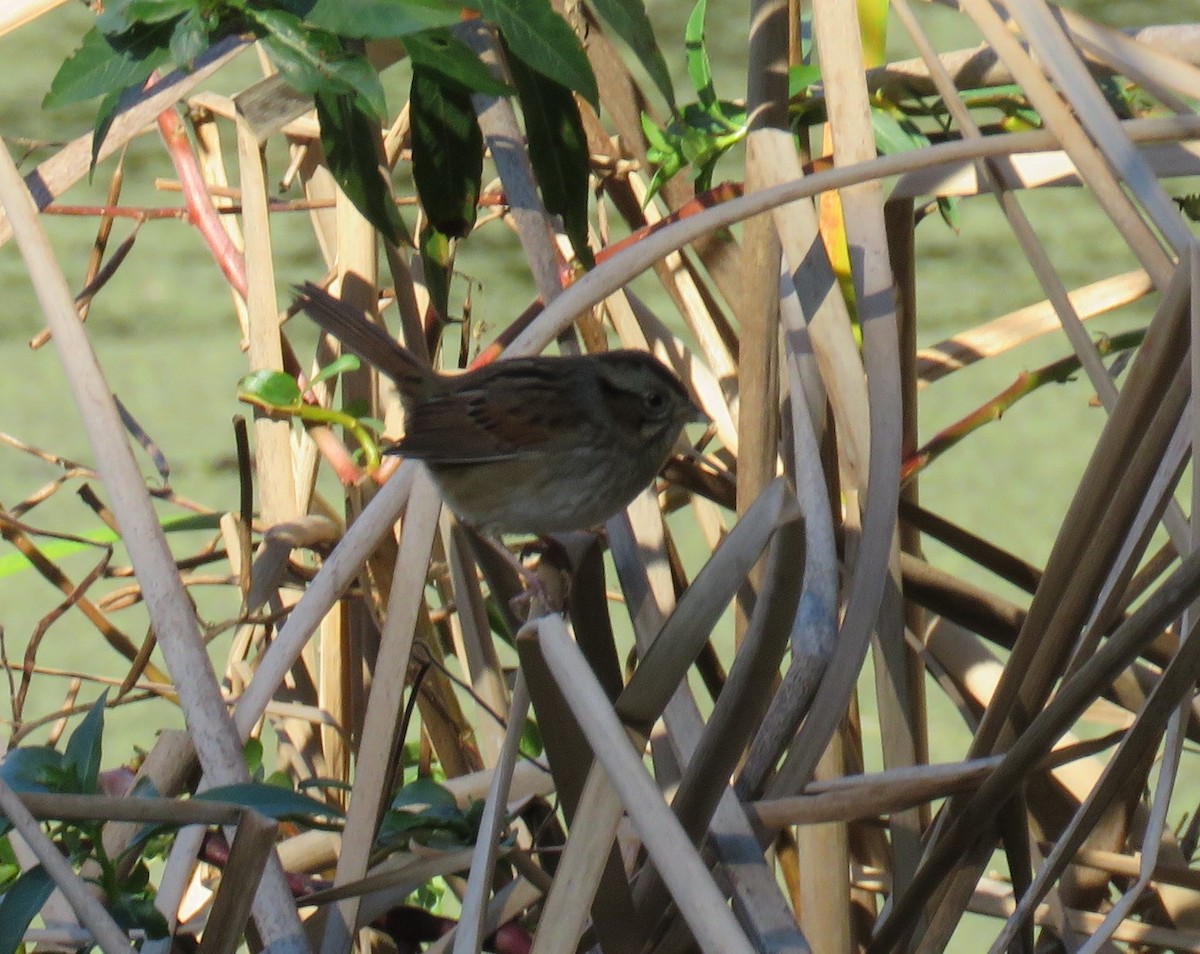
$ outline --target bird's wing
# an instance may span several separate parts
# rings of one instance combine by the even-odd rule
[[[406,415],[406,435],[394,449],[397,453],[434,463],[479,463],[509,459],[542,452],[554,442],[568,424],[562,402],[545,401],[540,395],[512,388],[484,386],[459,390],[420,402],[411,407]]]

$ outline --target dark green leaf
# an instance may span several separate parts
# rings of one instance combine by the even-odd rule
[[[18,792],[47,792],[51,790],[47,782],[47,770],[60,770],[63,763],[63,755],[49,746],[18,747],[8,752],[0,762],[0,777],[9,787]]]
[[[350,3],[339,0],[287,0],[282,5],[313,25],[347,37],[370,39],[405,36],[433,28],[453,25],[461,20],[459,5],[440,0],[356,0]]]
[[[554,11],[549,0],[484,0],[483,14],[500,28],[512,53],[543,75],[578,93],[598,111],[599,101],[596,81],[579,40],[567,22]]]
[[[564,228],[577,255],[589,268],[592,262],[587,242],[589,153],[578,107],[570,90],[517,60],[510,59],[510,67],[524,116],[530,159],[548,212],[562,216]]]
[[[122,882],[121,888],[125,893],[130,895],[144,891],[148,887],[150,879],[149,869],[144,860],[139,859],[132,866]]]
[[[196,12],[196,0],[130,0],[121,7],[124,17],[131,22],[154,23],[162,22],[173,18],[181,14]]]
[[[938,197],[937,204],[939,213],[944,223],[956,233],[960,231],[960,202],[958,197],[954,196]]]
[[[539,726],[533,719],[526,719],[522,732],[519,747],[520,753],[527,758],[537,758],[544,752],[544,745]]]
[[[664,98],[671,111],[675,108],[674,92],[669,71],[654,34],[642,0],[593,0],[598,13],[631,48]]]
[[[391,809],[430,809],[435,808],[452,809],[457,813],[457,801],[454,795],[444,786],[428,778],[419,778],[402,787],[392,800]]]
[[[43,101],[43,108],[52,108],[82,101],[141,85],[155,69],[167,61],[171,30],[169,24],[143,28],[138,27],[118,36],[107,36],[94,27],[85,35],[81,45],[59,68]]]
[[[456,83],[446,82],[437,74],[421,66],[414,66],[410,97],[410,117],[412,129],[413,178],[424,210],[435,229],[449,236],[460,237],[468,234],[475,221],[483,164],[483,140],[468,90]]]
[[[169,45],[172,61],[179,66],[189,65],[198,56],[206,50],[209,44],[209,27],[198,10],[192,8],[174,24]]]
[[[510,87],[496,79],[490,70],[469,47],[445,30],[434,30],[408,36],[404,45],[413,63],[429,70],[434,70],[451,80],[455,81],[472,90],[496,96],[509,96],[513,91]]]
[[[311,379],[310,384],[315,384],[345,372],[354,371],[360,369],[361,363],[355,355],[346,353],[324,367]],[[261,763],[261,752],[260,754],[260,765]]]
[[[397,844],[416,836],[425,844],[449,847],[473,842],[477,833],[478,821],[473,822],[460,811],[453,794],[443,786],[428,778],[420,778],[400,788],[380,826],[379,841],[385,844]]]
[[[261,369],[242,378],[238,386],[239,392],[251,396],[272,407],[285,408],[293,407],[300,401],[301,393],[295,378],[281,371],[269,369]]]
[[[393,200],[379,156],[379,128],[351,97],[346,95],[329,95],[321,93],[315,96],[321,132],[321,139],[331,173],[347,196],[363,216],[392,244],[399,244],[406,234],[406,229]]]
[[[65,748],[63,760],[64,767],[73,770],[80,785],[80,794],[95,794],[102,752],[102,738],[104,723],[104,713],[107,695],[106,689],[98,698],[79,725],[72,733]]]
[[[125,930],[143,929],[148,939],[161,939],[170,936],[170,927],[162,914],[155,906],[152,898],[143,896],[122,896],[110,905],[110,912],[118,925]]]
[[[193,797],[200,800],[229,802],[251,808],[266,816],[279,820],[288,819],[300,821],[310,821],[322,818],[342,819],[343,813],[337,808],[318,801],[306,795],[271,785],[251,783],[240,783],[206,790]]]
[[[440,818],[433,814],[413,814],[402,812],[387,812],[381,822],[378,839],[381,844],[390,845],[401,844],[416,836],[421,843],[432,847],[449,848],[473,843],[475,833],[467,822],[459,815],[451,817]]]
[[[0,954],[14,954],[22,943],[25,932],[46,903],[55,888],[54,882],[41,866],[37,865],[24,873],[0,898]]]
[[[124,103],[136,96],[139,92],[139,87],[130,87],[123,90],[115,90],[105,95],[98,106],[94,124],[91,149],[89,172],[94,169],[98,161],[101,148],[117,112]]]
[[[298,91],[316,96],[333,94],[353,96],[360,107],[379,120],[386,116],[386,103],[377,73],[365,58],[348,53],[337,36],[324,30],[309,27],[293,14],[280,10],[251,8],[246,11],[262,32],[261,39],[264,48],[283,76]]]

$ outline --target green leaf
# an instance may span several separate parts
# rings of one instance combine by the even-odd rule
[[[342,0],[288,0],[282,5],[315,26],[348,37],[367,39],[376,39],[405,36],[433,28],[454,25],[461,20],[460,6],[440,0],[359,0],[349,3]]]
[[[121,13],[129,22],[156,23],[165,21],[186,13],[196,13],[196,0],[131,0],[120,7]]]
[[[361,363],[356,355],[346,353],[324,367],[311,379],[310,384],[314,385],[322,381],[343,373],[357,370],[361,367]]]
[[[413,814],[402,812],[387,812],[382,820],[377,841],[384,845],[400,844],[419,836],[420,842],[431,847],[447,849],[473,843],[475,832],[470,824],[459,814],[440,817],[433,813],[423,814]]]
[[[505,96],[513,94],[512,88],[495,78],[491,71],[468,46],[445,30],[431,30],[423,33],[410,35],[405,40],[405,47],[413,63],[425,69],[435,71],[450,80],[456,81],[471,90],[495,96]]]
[[[789,98],[794,98],[807,93],[812,87],[821,81],[821,70],[818,65],[808,64],[801,64],[790,67],[788,73],[788,92]]]
[[[0,778],[16,792],[47,792],[52,791],[47,782],[47,772],[61,770],[63,762],[63,754],[48,746],[29,746],[12,749],[0,762]]]
[[[544,750],[544,743],[538,724],[532,718],[527,718],[523,727],[519,744],[519,752],[527,758],[533,759],[541,756]]]
[[[882,155],[892,154],[925,147],[929,145],[929,140],[912,121],[904,117],[899,117],[886,108],[876,106],[871,108],[871,121],[877,151]]]
[[[298,91],[315,96],[333,94],[353,96],[360,108],[379,119],[385,118],[387,111],[382,86],[375,70],[364,57],[348,53],[337,36],[324,30],[311,28],[293,14],[281,10],[250,8],[245,11],[262,32],[261,41],[264,48],[283,76]]]
[[[446,787],[428,778],[418,778],[412,782],[404,785],[394,797],[390,806],[393,810],[414,808],[419,809],[449,808],[458,811],[456,798]]]
[[[437,315],[447,317],[449,309],[449,293],[452,275],[453,261],[451,237],[428,222],[421,230],[419,238],[419,250],[421,258],[423,275],[432,308]]]
[[[238,385],[238,392],[251,396],[272,407],[285,408],[292,408],[300,401],[301,392],[295,378],[281,371],[270,369],[260,369],[242,378]]]
[[[419,835],[423,843],[445,848],[474,842],[479,824],[460,812],[453,794],[443,786],[428,778],[420,778],[401,788],[382,820],[378,840],[384,844],[398,844]]]
[[[0,898],[0,954],[14,954],[22,944],[25,932],[47,902],[55,887],[54,882],[41,866],[37,865],[24,873]]]
[[[201,14],[197,9],[191,9],[175,23],[170,39],[169,46],[172,61],[177,65],[184,66],[191,64],[196,58],[206,50],[210,43],[209,26]]]
[[[958,197],[954,196],[938,197],[937,204],[939,213],[944,223],[957,233],[960,231],[960,202]]]
[[[293,820],[311,823],[318,819],[339,819],[344,817],[342,812],[335,807],[318,801],[306,795],[272,785],[257,783],[239,783],[207,790],[194,796],[198,800],[228,802],[251,808],[268,817],[278,820]]]
[[[669,70],[655,37],[642,0],[593,0],[598,13],[631,48],[664,98],[671,111],[675,109],[674,93]]]
[[[110,912],[117,924],[126,931],[139,929],[144,931],[148,939],[161,939],[170,936],[170,928],[165,918],[155,905],[153,898],[146,896],[126,896],[117,899],[109,907]]]
[[[315,97],[321,132],[321,140],[331,172],[341,188],[363,216],[392,244],[400,244],[407,231],[394,202],[380,161],[378,148],[379,128],[350,96],[318,93]]]
[[[80,46],[59,68],[43,101],[43,108],[52,108],[83,101],[143,84],[151,73],[168,60],[171,27],[165,23],[145,28],[135,27],[123,35],[107,36],[95,27],[85,35]]]
[[[577,255],[589,268],[593,263],[587,242],[588,226],[588,199],[589,152],[578,107],[569,89],[536,71],[520,60],[510,58],[510,67],[524,116],[530,159],[548,212],[562,216],[564,228]]]
[[[698,0],[686,24],[685,33],[686,61],[688,74],[702,106],[707,109],[713,106],[717,98],[706,43],[705,23],[707,0]]]
[[[599,99],[595,78],[579,40],[567,22],[554,11],[549,0],[483,0],[484,16],[499,27],[513,54],[543,75],[578,93],[595,108],[599,110]]]
[[[419,65],[414,65],[410,96],[413,177],[422,206],[434,228],[452,238],[468,235],[475,221],[483,166],[483,140],[468,90],[456,83],[444,81],[439,75]]]
[[[250,776],[256,779],[263,771],[263,764],[264,748],[262,742],[257,738],[251,737],[243,744],[243,758]]]
[[[94,122],[89,171],[94,170],[99,158],[101,148],[117,112],[124,106],[138,96],[141,90],[141,86],[133,86],[120,90],[115,90],[107,94],[101,99]]]
[[[21,869],[20,864],[8,862],[0,862],[0,896],[20,877]],[[3,843],[8,845],[8,839],[4,838]]]
[[[71,734],[64,752],[63,767],[74,772],[81,794],[95,794],[102,752],[102,739],[107,689],[97,699],[77,728]]]

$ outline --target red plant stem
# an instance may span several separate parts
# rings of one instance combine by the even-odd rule
[[[207,186],[195,157],[183,123],[177,111],[173,107],[160,113],[157,120],[159,129],[180,181],[191,222],[196,226],[226,278],[244,299],[247,293],[247,281],[244,257],[220,222],[220,217],[210,199]]]

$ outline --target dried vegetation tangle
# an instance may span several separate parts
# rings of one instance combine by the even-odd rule
[[[877,5],[921,56],[870,70],[855,3],[814,0],[811,25],[823,72],[802,103],[822,117],[794,136],[789,113],[787,3],[754,2],[742,181],[701,197],[678,175],[651,200],[643,94],[598,20],[581,25],[602,111],[580,100],[595,193],[588,237],[600,264],[576,275],[565,260],[562,220],[545,212],[511,99],[476,92],[471,99],[497,180],[480,195],[478,229],[513,230],[543,303],[510,325],[489,315],[507,356],[610,346],[649,350],[676,373],[712,422],[699,445],[682,443],[657,482],[597,533],[573,534],[545,550],[538,569],[550,594],[567,591],[565,614],[526,598],[513,569],[444,510],[431,479],[414,461],[363,467],[330,410],[357,400],[394,435],[403,418],[395,392],[364,367],[309,384],[334,357],[330,340],[302,355],[272,239],[274,217],[308,209],[315,280],[391,323],[411,349],[450,370],[464,364],[432,314],[417,252],[384,240],[339,187],[323,155],[314,105],[272,74],[230,98],[205,83],[248,47],[230,37],[120,110],[97,151],[88,135],[21,171],[0,149],[0,241],[19,243],[95,453],[85,467],[4,435],[0,455],[40,455],[60,477],[0,512],[0,533],[64,598],[35,634],[4,634],[14,711],[10,758],[41,725],[88,711],[89,675],[76,672],[60,712],[24,711],[29,681],[63,678],[38,662],[39,638],[65,613],[130,663],[110,706],[165,695],[182,709],[189,731],[162,733],[137,771],[159,797],[17,793],[0,770],[0,809],[68,900],[27,936],[127,950],[126,935],[36,819],[88,819],[114,858],[146,822],[187,825],[160,871],[156,903],[171,931],[199,936],[202,951],[234,950],[250,926],[269,949],[336,954],[425,930],[426,951],[945,951],[968,912],[985,916],[991,950],[1200,950],[1196,806],[1171,802],[1200,726],[1194,699],[1200,557],[1187,503],[1197,495],[1200,246],[1167,185],[1200,171],[1200,24],[1122,33],[1038,0],[960,0],[986,51],[935,51],[910,0]],[[119,150],[137,136],[160,137],[196,235],[229,283],[224,333],[244,340],[248,372],[284,372],[296,387],[293,404],[257,395],[243,446],[243,499],[198,504],[147,483],[132,455],[131,433],[154,460],[155,444],[112,399],[79,313],[136,248],[106,246],[120,203]],[[1040,384],[1084,374],[1107,418],[1060,526],[1046,565],[1034,567],[940,515],[920,494],[921,470]],[[950,202],[996,203],[1045,300],[1006,315],[983,315],[952,339],[918,351],[915,228],[927,213]],[[1050,187],[1087,190],[1138,267],[1069,289],[1022,206],[1023,192]],[[931,438],[917,434],[917,410],[949,375],[1051,333],[1068,353]],[[304,831],[228,801],[183,799],[194,791],[249,782],[244,743],[269,728],[283,769],[345,821]],[[113,182],[83,295],[75,296],[43,234],[38,212],[62,206],[91,163]],[[83,580],[59,567],[38,507],[84,482],[95,512],[121,539]],[[940,126],[923,147],[879,156],[871,103],[889,95],[938,101]],[[951,699],[972,739],[955,761],[930,765],[929,693]],[[1027,595],[1017,602],[925,561],[923,539],[935,538]],[[153,497],[187,507],[212,534],[202,550],[172,553]],[[388,168],[408,164],[413,133],[408,103],[372,131]],[[1085,322],[1149,298],[1150,324],[1119,340],[1095,340]],[[232,622],[200,625],[190,590],[221,586],[241,605]],[[405,907],[406,898],[439,877],[462,903],[454,920]],[[963,91],[1002,89],[1026,111],[984,118]],[[475,19],[458,34],[491,67],[501,69],[494,30]],[[657,313],[627,286],[652,270],[675,313]],[[147,613],[153,639],[130,636],[133,605]],[[863,718],[878,719],[880,751],[865,751]],[[207,641],[223,633],[232,649],[213,666]],[[405,790],[405,769],[443,787]],[[1113,103],[1117,79],[1138,91]],[[858,698],[867,666],[875,698]]]

